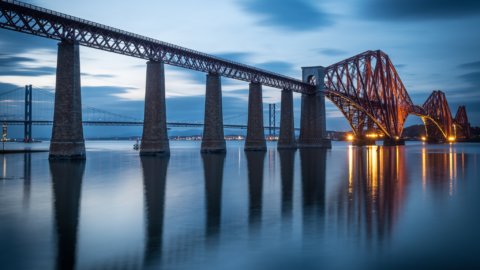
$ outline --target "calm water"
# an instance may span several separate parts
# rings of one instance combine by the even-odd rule
[[[244,153],[241,142],[229,142],[227,155],[200,155],[197,142],[171,142],[172,154],[170,158],[140,158],[132,148],[133,142],[87,142],[87,162],[48,162],[48,153],[0,155],[0,269],[126,269],[152,268],[171,269],[424,269],[428,268],[445,269],[475,268],[480,266],[480,181],[479,176],[480,144],[435,145],[410,144],[404,147],[383,147],[355,148],[343,143],[334,143],[333,149],[326,151],[316,150],[289,152],[279,152],[271,145],[266,153]],[[35,148],[49,147],[44,144],[34,144]]]

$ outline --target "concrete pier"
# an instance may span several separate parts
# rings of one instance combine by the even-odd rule
[[[147,67],[145,101],[144,121],[143,132],[140,150],[140,155],[145,156],[151,155],[156,156],[169,155],[170,151],[169,146],[169,142],[167,132],[165,93],[165,82],[164,65],[162,62],[154,61],[147,61]]]
[[[85,159],[85,148],[83,132],[82,119],[81,93],[80,70],[79,45],[73,42],[63,40],[58,45],[55,97],[54,115],[49,159]]]
[[[260,83],[256,83],[252,82],[249,86],[248,116],[247,133],[244,151],[266,151],[266,144],[264,132],[263,114],[262,93],[262,86]]]
[[[216,152],[226,152],[226,143],[224,137],[223,123],[222,102],[221,77],[217,74],[206,74],[206,88],[205,105],[204,128],[201,147],[201,153]]]
[[[306,67],[302,68],[303,78],[303,82],[314,83],[316,86],[316,93],[307,95],[308,94],[302,94],[301,111],[300,135],[297,144],[299,148],[331,148],[331,141],[327,139],[326,128],[325,98],[323,93],[324,85],[324,67]]]
[[[294,124],[293,101],[293,92],[288,90],[282,90],[281,99],[281,112],[280,131],[279,138],[277,144],[277,149],[296,149],[297,146],[296,141],[294,129]]]

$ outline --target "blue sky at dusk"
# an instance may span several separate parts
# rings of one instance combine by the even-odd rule
[[[390,56],[414,103],[421,105],[432,91],[438,89],[445,92],[453,115],[459,105],[466,105],[471,125],[480,125],[480,29],[480,1],[414,0],[323,0],[282,0],[170,1],[90,1],[34,0],[29,3],[189,48],[294,77],[301,78],[301,66],[327,66],[364,51],[381,49]],[[146,65],[144,60],[81,47],[81,60],[83,104],[139,118],[143,117],[143,105]],[[0,92],[17,85],[32,84],[35,88],[53,89],[55,84],[56,52],[56,41],[0,29]],[[203,122],[205,74],[166,65],[167,105],[168,121]],[[225,123],[246,122],[248,83],[227,79],[222,79]],[[333,104],[327,102],[327,130],[349,130],[349,125]],[[264,87],[264,103],[280,103],[280,90]],[[300,112],[299,102],[300,95],[296,94],[295,119],[298,127]],[[408,123],[419,123],[420,119],[411,118]]]

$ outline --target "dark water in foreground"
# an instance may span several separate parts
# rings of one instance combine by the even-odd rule
[[[381,147],[357,148],[338,142],[328,151],[277,152],[272,144],[266,153],[244,153],[241,143],[231,142],[226,155],[200,155],[198,143],[172,142],[171,158],[141,158],[131,148],[133,142],[88,142],[87,162],[48,162],[48,153],[0,155],[0,269],[137,269],[141,268],[182,269],[466,269],[480,268],[480,183],[479,174],[480,144],[463,144],[428,146],[420,144],[386,148]]]

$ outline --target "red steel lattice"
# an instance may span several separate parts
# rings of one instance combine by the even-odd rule
[[[456,115],[454,119],[456,130],[456,136],[458,137],[467,139],[471,137],[470,123],[469,122],[465,106],[459,106]]]
[[[438,90],[433,92],[425,102],[422,107],[414,105],[409,95],[388,55],[378,49],[377,51],[368,51],[330,66],[326,68],[324,81],[325,85],[324,93],[340,110],[347,119],[355,135],[364,136],[369,133],[382,133],[389,138],[394,139],[400,138],[408,115],[412,114],[420,116],[425,123],[429,138],[439,141],[446,141],[456,138],[456,126],[464,132],[464,137],[470,137],[468,120],[464,106],[460,107],[455,119],[452,118],[447,100],[444,93]]]
[[[355,134],[362,135],[373,129],[380,129],[387,137],[400,137],[403,129],[404,123],[407,117],[412,110],[413,104],[388,55],[379,50],[377,51],[369,51],[345,60],[336,64],[327,67],[325,71],[325,94],[342,112],[350,123]]]

